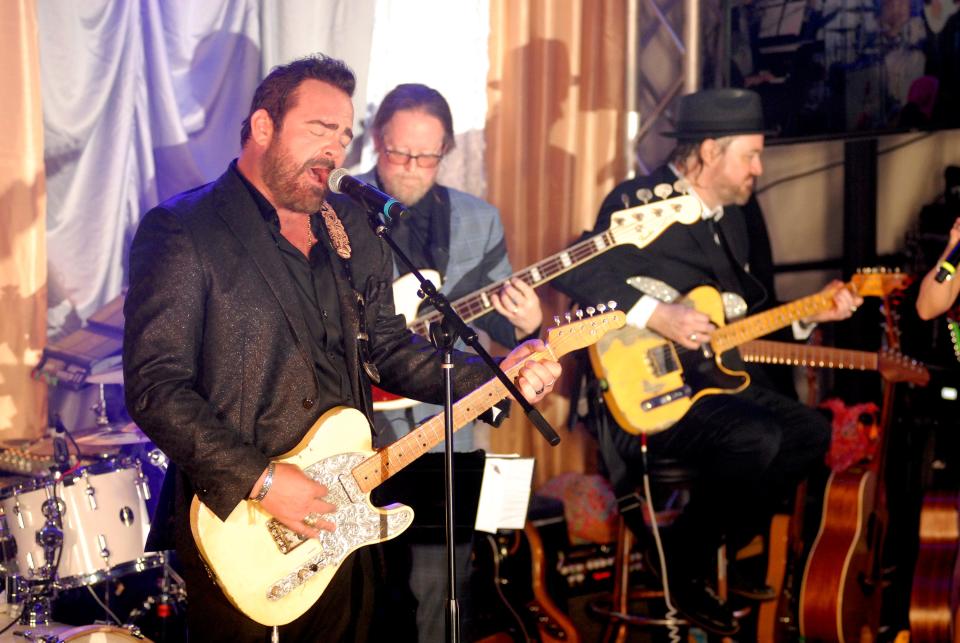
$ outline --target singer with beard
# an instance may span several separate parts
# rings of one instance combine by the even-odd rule
[[[375,379],[387,391],[436,402],[442,401],[441,362],[431,344],[407,331],[403,318],[395,315],[391,287],[393,259],[389,248],[370,231],[365,212],[325,190],[329,173],[342,163],[352,138],[354,75],[341,61],[317,54],[274,69],[257,88],[241,131],[241,154],[218,179],[161,203],[142,218],[130,251],[130,285],[125,306],[124,362],[127,409],[141,428],[171,459],[148,544],[151,549],[177,549],[189,593],[188,623],[191,641],[266,641],[271,632],[234,609],[210,577],[198,553],[189,527],[189,506],[194,493],[222,520],[241,502],[258,502],[262,509],[298,533],[310,537],[338,528],[325,516],[335,508],[326,501],[327,488],[308,478],[298,467],[272,461],[298,444],[322,413],[335,406],[355,407],[371,419],[370,384]],[[317,603],[298,619],[278,629],[281,641],[368,641],[377,568],[372,547],[363,547],[346,559]],[[517,380],[524,397],[536,402],[550,390],[561,369],[555,361],[526,361]],[[475,356],[457,353],[454,392],[458,399],[491,377]],[[541,344],[535,341],[518,346],[502,364],[517,364]],[[249,552],[251,570],[256,568],[257,552]]]
[[[666,163],[648,176],[630,179],[615,187],[602,203],[592,236],[609,228],[612,212],[640,205],[656,185],[684,178],[702,205],[702,219],[690,225],[674,225],[644,249],[620,245],[554,281],[553,285],[583,304],[596,300],[616,299],[626,311],[628,324],[649,329],[693,351],[709,340],[714,328],[707,314],[681,304],[666,303],[632,289],[626,279],[638,275],[658,279],[684,294],[703,284],[744,297],[751,314],[776,303],[764,283],[772,283],[769,275],[753,275],[748,259],[754,250],[743,210],[762,171],[761,155],[764,147],[763,113],[759,94],[741,89],[714,89],[680,97],[672,136],[677,142]],[[819,413],[765,386],[757,369],[746,369],[735,350],[723,355],[726,366],[751,372],[752,384],[736,395],[707,395],[696,401],[682,419],[668,429],[649,436],[649,458],[677,459],[699,472],[690,501],[663,538],[672,599],[676,609],[694,623],[714,633],[729,635],[740,627],[729,606],[716,598],[716,550],[724,538],[730,550],[729,592],[753,600],[771,600],[775,595],[761,577],[752,577],[735,565],[734,553],[764,528],[776,504],[821,460],[830,442],[831,427]],[[640,437],[622,430],[607,412],[597,422],[602,455],[619,496],[627,496],[639,486],[643,469]],[[797,324],[796,334],[809,333],[811,323],[848,318],[861,301],[842,288],[834,297],[834,308]],[[624,515],[644,546],[650,567],[659,569],[659,560],[639,510]]]

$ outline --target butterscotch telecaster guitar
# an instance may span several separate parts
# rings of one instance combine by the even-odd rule
[[[281,462],[294,464],[329,489],[327,500],[337,506],[335,513],[325,517],[338,525],[334,532],[323,531],[318,538],[304,539],[278,522],[253,501],[243,500],[223,522],[195,496],[191,508],[191,528],[199,551],[226,597],[249,618],[267,626],[287,624],[301,615],[319,599],[344,559],[354,550],[395,537],[408,528],[415,517],[411,508],[398,504],[383,508],[374,507],[369,501],[370,491],[444,440],[444,419],[442,413],[382,450],[372,451],[370,427],[361,411],[338,406],[323,415],[294,449],[277,459]],[[625,320],[624,312],[612,310],[549,330],[546,349],[528,359],[555,358],[596,342],[609,331],[623,327]],[[454,404],[454,426],[460,428],[508,395],[499,380],[492,379]],[[520,363],[506,372],[513,379],[521,367]]]
[[[632,244],[640,248],[647,246],[673,223],[690,224],[700,219],[701,204],[696,196],[687,193],[665,199],[685,186],[661,184],[652,191],[662,199],[613,213],[610,228],[604,232],[582,241],[510,276],[510,280],[521,280],[535,288],[549,281],[618,245]],[[412,274],[408,274],[395,281],[393,288],[396,312],[406,317],[408,327],[414,332],[426,337],[431,323],[440,321],[441,315],[436,310],[417,316],[422,299],[418,294],[420,284]],[[455,300],[450,306],[468,323],[494,310],[491,296],[502,288],[504,281],[499,281]],[[380,411],[405,408],[415,405],[416,401],[396,396],[375,387],[373,391],[374,409]],[[430,270],[421,272],[440,288],[439,273]]]
[[[696,400],[706,395],[739,392],[749,384],[748,373],[728,370],[719,360],[723,354],[749,341],[790,325],[794,321],[831,309],[833,305],[833,292],[821,292],[777,307],[726,325],[721,294],[713,287],[704,286],[694,289],[678,302],[692,307],[708,315],[717,329],[712,333],[710,341],[698,350],[687,349],[651,331],[628,327],[607,336],[590,349],[590,357],[595,375],[606,382],[604,397],[617,422],[624,430],[635,434],[656,432],[669,428],[685,414]],[[908,277],[903,273],[860,272],[850,282],[842,286],[861,296],[882,296],[905,285]]]

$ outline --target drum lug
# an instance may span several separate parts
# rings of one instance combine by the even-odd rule
[[[95,511],[98,507],[96,497],[96,489],[90,484],[88,472],[84,470],[83,476],[85,484],[85,492],[90,509]]]
[[[103,534],[98,534],[99,554],[109,568],[109,562],[110,552],[107,547],[106,536]]]
[[[151,496],[148,482],[143,472],[140,460],[136,460],[136,466],[139,486],[144,500],[150,500]]]

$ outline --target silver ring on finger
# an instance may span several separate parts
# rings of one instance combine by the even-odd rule
[[[696,341],[697,337],[697,333],[691,333],[689,336],[689,340],[692,341]]]
[[[306,525],[312,528],[316,528],[317,521],[318,519],[318,515],[314,513],[310,513],[303,517],[301,522]]]
[[[544,392],[545,388],[541,388],[537,390],[535,390],[535,395],[540,395]]]

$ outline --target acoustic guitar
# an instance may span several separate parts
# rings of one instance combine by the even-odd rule
[[[724,308],[722,295],[713,287],[701,286],[688,293],[679,303],[691,306],[708,315],[716,327],[709,341],[697,350],[689,350],[649,330],[629,326],[608,335],[590,349],[589,353],[594,372],[606,385],[603,395],[619,426],[632,434],[653,433],[667,429],[683,417],[695,401],[706,395],[738,392],[750,385],[747,372],[729,370],[720,362],[723,354],[757,338],[789,325],[793,322],[833,308],[833,291],[821,292],[724,325]],[[844,287],[861,296],[882,296],[904,287],[908,277],[900,272],[859,272]]]
[[[251,500],[244,500],[222,521],[195,496],[191,506],[191,529],[199,551],[226,598],[239,610],[258,623],[269,626],[287,624],[306,612],[321,596],[345,558],[356,549],[396,537],[410,526],[414,517],[412,509],[398,504],[379,509],[370,503],[370,492],[444,439],[444,414],[440,413],[394,443],[378,451],[371,450],[371,431],[364,415],[354,408],[336,407],[323,414],[296,447],[276,461],[294,464],[329,489],[327,500],[338,507],[328,518],[338,526],[334,532],[323,531],[319,537],[306,539],[283,525]],[[625,324],[625,314],[620,310],[589,317],[549,330],[546,349],[528,359],[556,358],[597,341],[606,333]],[[459,400],[453,408],[454,426],[458,428],[473,420],[508,394],[496,377]],[[507,371],[508,377],[515,377],[523,364],[518,364]]]
[[[664,199],[685,186],[661,184],[653,190],[661,199],[613,213],[609,229],[576,244],[510,276],[509,280],[521,280],[535,288],[577,267],[616,246],[631,244],[641,248],[647,246],[674,223],[690,224],[700,219],[701,203],[695,195],[685,194]],[[422,297],[419,293],[420,285],[412,273],[395,280],[393,288],[396,312],[406,317],[408,328],[424,337],[428,336],[430,325],[443,319],[436,309],[417,316]],[[493,311],[492,295],[502,288],[506,280],[493,283],[453,301],[450,305],[456,313],[469,323]],[[419,403],[414,400],[406,399],[374,387],[373,391],[374,411],[382,411],[406,408]],[[420,271],[439,287],[439,273],[433,270]]]
[[[927,492],[924,497],[920,517],[920,539],[918,555],[914,570],[909,613],[911,640],[919,643],[960,642],[957,619],[960,608],[960,558],[960,495],[955,491],[942,490]]]
[[[820,525],[805,565],[799,600],[799,623],[801,636],[809,640],[868,643],[875,640],[880,626],[882,605],[882,554],[888,521],[884,472],[894,403],[895,382],[885,381],[879,423],[879,446],[873,458],[844,470],[831,473],[825,488]],[[899,350],[899,335],[889,297],[883,307],[886,318],[887,344],[894,350]]]

